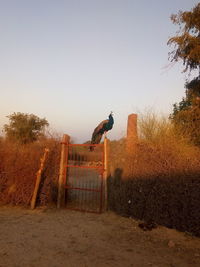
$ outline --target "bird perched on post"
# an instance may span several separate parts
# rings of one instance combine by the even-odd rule
[[[114,121],[113,116],[113,112],[111,112],[109,116],[109,119],[103,121],[95,128],[93,133],[92,135],[91,144],[99,144],[103,135],[107,133],[107,131],[111,130],[113,127]],[[90,151],[93,151],[94,150],[94,146],[90,146]]]

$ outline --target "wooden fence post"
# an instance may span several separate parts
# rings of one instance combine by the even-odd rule
[[[110,173],[109,162],[110,146],[110,140],[105,137],[104,142],[104,176],[103,174],[104,182],[104,204],[105,212],[108,208],[108,196],[107,181],[108,176],[109,178]]]
[[[35,208],[37,196],[41,180],[42,170],[43,172],[45,162],[48,154],[49,153],[49,149],[45,148],[45,151],[43,155],[40,160],[40,167],[37,173],[37,174],[34,190],[33,195],[31,201],[31,209],[34,209]]]
[[[62,139],[61,146],[61,150],[60,167],[59,173],[58,188],[58,195],[57,204],[57,208],[61,208],[65,203],[65,193],[66,177],[67,173],[66,172],[67,168],[68,156],[68,146],[70,138],[67,134],[64,134]]]

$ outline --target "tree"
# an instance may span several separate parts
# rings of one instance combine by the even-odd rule
[[[174,45],[174,49],[169,54],[171,61],[175,61],[182,60],[185,67],[184,71],[191,71],[196,69],[200,71],[200,2],[190,11],[181,12],[180,10],[178,14],[172,14],[171,17],[172,23],[179,26],[179,30],[176,35],[168,40],[168,45]]]
[[[185,97],[183,97],[182,101],[173,105],[173,113],[169,116],[175,124],[185,134],[191,139],[191,141],[200,146],[200,2],[190,11],[184,11],[186,12],[179,11],[179,13],[171,16],[171,19],[174,24],[179,25],[179,30],[177,33],[177,35],[169,39],[168,45],[174,45],[174,49],[169,54],[171,61],[175,61],[182,60],[185,67],[184,72],[188,71],[190,73],[198,69],[198,76],[194,78],[190,81],[186,81],[185,86],[186,90],[185,93]]]
[[[10,122],[9,123],[4,125],[4,130],[8,139],[14,141],[24,144],[30,143],[36,141],[40,137],[44,135],[44,133],[45,127],[49,125],[48,121],[45,118],[41,119],[35,115],[33,114],[27,114],[18,112],[12,114],[8,116]]]
[[[182,99],[182,101],[178,104],[174,104],[173,114],[171,114],[171,118],[173,121],[176,127],[185,135],[187,135],[194,144],[199,145],[200,145],[200,81],[198,78],[194,79],[190,82],[186,82],[186,97]]]
[[[172,118],[173,118],[181,111],[191,109],[191,108],[199,105],[200,93],[200,80],[198,76],[197,78],[195,78],[191,81],[190,82],[186,82],[185,86],[186,90],[185,92],[186,96],[182,98],[182,101],[177,104],[176,102],[173,106],[173,113],[171,117]]]

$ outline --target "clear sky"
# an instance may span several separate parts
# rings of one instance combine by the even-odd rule
[[[153,108],[158,112],[169,114],[172,109],[172,104],[181,100],[184,95],[185,74],[181,73],[183,69],[181,63],[169,68],[168,53],[170,49],[167,45],[167,40],[179,29],[170,21],[170,15],[181,10],[189,10],[200,1],[190,0],[0,0],[0,127],[9,122],[6,116],[14,112],[32,113],[48,120],[52,129],[61,134],[66,133],[71,135],[76,142],[83,142],[89,140],[94,129],[102,120],[107,119],[111,109],[114,113],[115,124],[108,137],[112,139],[118,139],[126,134],[126,126],[128,114],[142,111],[147,108]]]

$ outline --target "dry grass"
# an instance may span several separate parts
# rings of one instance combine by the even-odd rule
[[[20,204],[25,205],[29,205],[34,187],[36,177],[36,173],[40,165],[40,159],[44,152],[44,148],[47,147],[51,150],[50,151],[44,171],[42,178],[42,184],[40,190],[40,197],[39,202],[46,203],[49,198],[49,190],[52,190],[53,185],[57,178],[58,173],[59,155],[59,143],[53,139],[48,139],[50,140],[45,140],[26,145],[19,145],[9,142],[5,140],[1,140],[0,149],[0,201],[4,203],[8,203],[17,205]]]
[[[158,117],[152,113],[148,113],[139,117],[139,138],[128,154],[126,148],[126,138],[111,142],[111,158],[110,162],[111,174],[108,185],[109,199],[109,208],[125,216],[131,216],[147,221],[151,221],[184,231],[188,231],[200,236],[200,210],[199,206],[200,200],[200,149],[189,143],[187,139],[177,132],[171,123],[166,118]],[[58,141],[52,138],[24,146],[21,146],[10,143],[1,138],[0,141],[0,201],[5,203],[29,205],[33,190],[37,171],[40,164],[40,159],[43,154],[45,147],[49,147],[50,151],[45,169],[42,178],[42,182],[38,200],[41,205],[56,201],[57,191],[57,182],[59,170],[60,145]]]
[[[125,138],[118,141],[111,142],[111,174],[117,168],[123,169],[124,176],[130,176],[132,177],[138,175],[142,176],[145,175],[156,175],[182,172],[180,173],[200,171],[200,148],[189,143],[187,139],[179,133],[177,133],[171,122],[166,117],[158,117],[153,113],[148,113],[139,117],[139,137],[135,146],[134,145],[131,151],[132,153],[127,154],[126,145],[126,140]]]
[[[111,146],[111,176],[109,180],[109,202],[110,208],[126,216],[132,216],[140,219],[157,221],[157,223],[182,230],[192,232],[200,236],[200,207],[199,209],[200,198],[199,194],[200,188],[200,149],[188,143],[188,140],[176,132],[172,124],[165,118],[158,118],[155,114],[150,113],[140,116],[139,127],[139,139],[135,146],[133,146],[131,153],[127,154],[126,147],[126,139],[117,142],[113,142]]]

